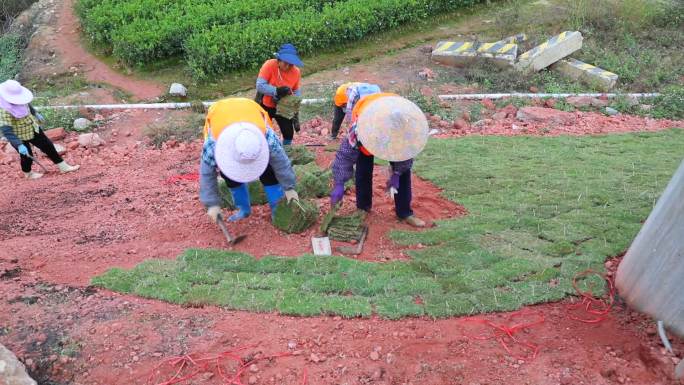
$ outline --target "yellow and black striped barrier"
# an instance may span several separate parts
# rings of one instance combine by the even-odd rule
[[[552,68],[574,79],[583,81],[592,84],[600,85],[603,90],[608,90],[614,87],[618,79],[618,75],[614,73],[576,59],[571,58],[558,61]]]

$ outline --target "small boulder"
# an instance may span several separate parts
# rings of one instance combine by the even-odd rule
[[[37,385],[36,381],[31,378],[27,373],[24,364],[22,364],[12,352],[0,344],[0,384],[17,385]]]
[[[85,118],[78,118],[74,120],[73,125],[74,130],[79,131],[84,131],[90,127],[91,123],[91,121]]]
[[[174,96],[186,97],[187,95],[187,88],[183,85],[179,83],[172,83],[169,90],[169,95]]]
[[[606,114],[610,116],[614,116],[620,113],[619,112],[619,111],[611,107],[606,107],[605,110]]]
[[[496,121],[498,121],[506,119],[507,115],[505,111],[498,111],[492,115],[492,119],[493,119]]]
[[[98,134],[94,133],[85,133],[78,136],[78,142],[80,146],[88,148],[92,148],[100,146],[106,143]]]
[[[462,119],[457,119],[457,120],[453,122],[453,129],[456,130],[465,130],[468,128],[468,124],[466,120]]]
[[[66,132],[64,128],[62,127],[57,127],[59,128],[55,128],[45,131],[46,136],[52,141],[56,141],[64,139],[66,136]]]
[[[418,76],[423,79],[426,80],[431,80],[435,78],[436,77],[434,73],[431,69],[426,67],[427,68],[424,68],[420,71],[418,72]]]
[[[494,110],[496,109],[496,105],[495,104],[491,99],[486,98],[482,100],[481,103],[486,109],[490,110]]]

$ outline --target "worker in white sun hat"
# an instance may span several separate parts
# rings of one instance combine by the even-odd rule
[[[40,179],[44,174],[32,171],[33,157],[32,144],[40,149],[59,169],[63,173],[75,171],[79,169],[78,165],[73,166],[68,164],[57,152],[54,145],[42,130],[41,124],[46,119],[29,104],[33,99],[33,93],[15,80],[8,80],[0,84],[0,131],[20,155],[20,165],[27,179]]]
[[[247,217],[251,214],[251,204],[247,183],[259,179],[263,185],[273,218],[276,206],[283,196],[289,201],[299,199],[295,186],[296,180],[294,171],[280,141],[272,128],[268,113],[254,101],[246,98],[227,98],[217,102],[209,108],[205,122],[204,131],[205,140],[200,163],[200,200],[207,209],[211,220],[216,222],[221,211],[217,177],[217,167],[219,174],[226,182],[231,192],[237,211],[227,219],[234,222]]]

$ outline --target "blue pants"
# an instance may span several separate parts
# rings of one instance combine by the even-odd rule
[[[366,211],[370,211],[372,204],[372,185],[374,162],[374,157],[360,153],[356,165],[355,181],[356,187],[356,200],[357,208]],[[401,175],[399,185],[398,194],[395,195],[395,210],[397,215],[400,219],[404,219],[414,214],[411,208],[412,193],[411,184],[411,173],[409,169]]]

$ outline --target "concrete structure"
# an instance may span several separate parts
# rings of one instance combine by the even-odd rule
[[[630,306],[651,316],[656,320],[662,320],[669,331],[684,338],[684,265],[682,257],[684,253],[684,238],[680,235],[684,233],[684,202],[681,198],[684,194],[684,162],[682,162],[667,186],[622,260],[617,271],[615,283],[620,295]]]
[[[37,385],[36,381],[31,378],[26,372],[24,364],[20,362],[12,352],[1,344],[0,345],[0,384],[7,385]]]
[[[539,71],[545,68],[580,49],[581,49],[583,38],[580,32],[574,31],[566,31],[552,38],[519,56],[516,66],[520,71]]]
[[[553,69],[576,80],[582,81],[592,85],[595,84],[599,86],[604,90],[609,90],[614,87],[618,79],[618,75],[595,66],[575,59],[570,58],[568,59],[561,60],[551,66]]]
[[[510,36],[494,43],[495,44],[501,44],[499,43],[506,44],[519,44],[523,42],[527,41],[527,35],[523,33],[518,34],[513,36]]]
[[[515,61],[517,54],[517,44],[508,44],[503,42],[491,43],[463,42],[439,41],[432,53],[432,59],[445,65],[458,66],[465,66],[479,60],[484,60],[503,65],[512,65]]]

